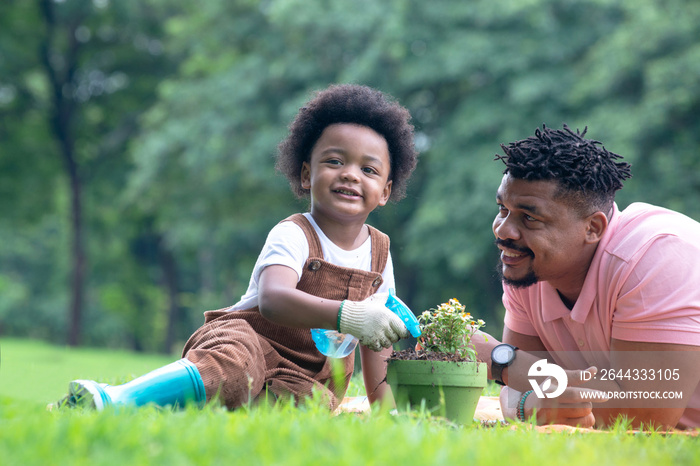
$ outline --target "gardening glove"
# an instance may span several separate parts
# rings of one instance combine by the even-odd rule
[[[388,348],[399,339],[409,337],[410,333],[400,318],[385,306],[386,295],[376,295],[363,301],[344,300],[339,311],[339,332],[348,333],[358,338],[361,344],[374,351],[379,351],[383,348]]]

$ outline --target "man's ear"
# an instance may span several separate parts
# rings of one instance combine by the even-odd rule
[[[307,162],[303,162],[301,170],[301,185],[302,189],[309,190],[310,190],[311,186],[310,177],[310,166]]]
[[[586,242],[592,244],[599,242],[607,228],[608,224],[608,217],[602,212],[598,211],[590,215],[587,219]]]

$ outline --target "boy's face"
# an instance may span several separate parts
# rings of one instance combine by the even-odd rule
[[[352,124],[334,124],[326,127],[312,149],[310,161],[303,163],[301,177],[302,187],[311,191],[311,213],[317,218],[341,222],[356,221],[364,223],[367,217],[376,207],[385,205],[391,193],[392,182],[388,180],[390,173],[390,159],[388,145],[384,137],[368,127]]]

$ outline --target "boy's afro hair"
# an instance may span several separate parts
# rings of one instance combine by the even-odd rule
[[[325,128],[332,124],[345,123],[362,125],[371,128],[385,138],[388,146],[391,164],[391,171],[389,179],[393,181],[390,200],[396,201],[404,197],[407,183],[417,163],[417,153],[414,146],[414,132],[409,111],[381,92],[366,86],[347,84],[329,86],[326,90],[317,91],[312,99],[302,108],[289,126],[289,136],[278,145],[277,169],[286,176],[294,193],[300,198],[308,197],[309,193],[301,187],[301,171],[303,162],[309,162],[313,147]]]

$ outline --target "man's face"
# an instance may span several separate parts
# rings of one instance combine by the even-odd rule
[[[591,256],[590,249],[586,247],[587,218],[582,218],[576,211],[554,196],[558,186],[555,181],[526,181],[505,175],[497,192],[498,213],[493,223],[493,231],[496,238],[496,244],[501,251],[499,271],[505,284],[517,287],[527,287],[539,281],[546,281],[559,290],[568,290],[583,284]]]

